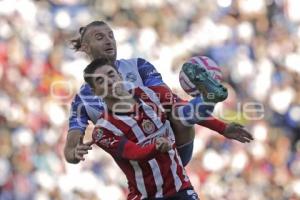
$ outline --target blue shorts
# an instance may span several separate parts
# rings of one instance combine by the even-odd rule
[[[193,151],[193,140],[192,142],[182,145],[178,147],[177,148],[178,153],[182,161],[183,166],[186,166],[188,164],[192,157]]]

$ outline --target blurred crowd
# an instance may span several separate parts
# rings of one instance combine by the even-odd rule
[[[94,20],[104,20],[113,27],[118,47],[118,58],[142,57],[154,64],[167,84],[184,99],[189,97],[181,90],[178,80],[178,73],[183,62],[194,55],[205,55],[215,60],[222,68],[224,81],[230,92],[229,98],[217,106],[215,114],[224,120],[242,123],[254,136],[255,140],[249,145],[227,140],[205,128],[197,126],[193,158],[187,168],[191,180],[202,200],[300,200],[300,4],[298,0],[114,0],[107,1],[83,0],[52,0],[44,1],[22,0],[1,0],[0,5],[0,173],[0,200],[42,200],[79,199],[124,200],[128,191],[125,178],[107,154],[95,146],[84,162],[77,165],[67,164],[62,154],[67,132],[70,103],[83,82],[82,71],[89,61],[83,54],[75,53],[70,47],[68,40],[78,35],[78,28]],[[92,125],[85,137],[88,141]]]

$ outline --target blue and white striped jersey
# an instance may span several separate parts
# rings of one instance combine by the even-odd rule
[[[69,120],[69,131],[73,129],[80,129],[83,134],[88,124],[88,120],[91,120],[94,124],[104,109],[104,103],[102,99],[96,96],[94,96],[89,85],[84,83],[74,98],[72,102],[70,115]],[[129,83],[124,85],[127,89],[131,89],[135,87],[142,86],[155,86],[164,84],[161,75],[157,71],[153,65],[147,61],[141,58],[134,58],[132,59],[125,59],[117,60],[116,63],[117,70],[119,71],[122,76],[124,80]]]

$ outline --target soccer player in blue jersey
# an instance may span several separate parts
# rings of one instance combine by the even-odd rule
[[[99,58],[105,58],[111,61],[116,66],[116,70],[121,74],[123,80],[127,81],[126,89],[129,89],[140,86],[152,86],[165,85],[160,75],[152,64],[142,58],[124,59],[116,60],[117,52],[116,43],[112,29],[103,21],[94,21],[86,26],[79,29],[80,37],[71,41],[75,50],[84,52],[93,60]],[[66,145],[65,146],[64,153],[67,161],[71,163],[77,163],[81,160],[84,160],[84,155],[87,154],[91,147],[92,142],[83,143],[82,139],[89,120],[95,123],[100,113],[104,111],[104,102],[96,96],[94,96],[89,85],[88,84],[84,84],[74,98],[71,108],[71,112],[69,120],[69,128]],[[195,133],[193,126],[187,126],[179,122],[177,123],[172,123],[172,127],[175,133],[177,148],[184,165],[188,163],[192,155],[193,145],[193,141]],[[226,130],[222,133],[225,137],[243,142],[249,142],[252,138],[250,134],[239,125],[232,123],[226,126]],[[214,124],[215,120],[211,120],[203,125],[214,130],[219,131],[219,127]],[[188,113],[190,111],[186,110],[184,112]],[[204,84],[204,88],[208,86]],[[179,134],[184,132],[187,134]]]

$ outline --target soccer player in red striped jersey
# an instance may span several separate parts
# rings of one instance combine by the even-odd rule
[[[204,124],[208,127],[221,133],[226,133],[228,138],[232,133],[236,139],[235,130],[231,130],[229,126],[209,115],[212,108],[214,107],[209,104],[204,104],[200,96],[182,104],[176,105],[177,101],[170,90],[164,86],[138,87],[129,92],[125,89],[121,77],[116,70],[114,65],[105,59],[97,59],[88,65],[84,72],[85,80],[91,87],[96,96],[100,96],[104,101],[106,105],[106,112],[100,115],[93,133],[93,139],[96,144],[112,155],[115,160],[127,177],[130,191],[128,199],[198,199],[197,195],[193,190],[190,182],[186,174],[176,148],[174,133],[170,125],[170,121],[179,119],[184,125]],[[241,140],[250,140],[251,136],[246,132],[240,132]],[[168,149],[168,151],[162,150],[161,148]]]
[[[183,166],[175,145],[175,137],[165,110],[172,106],[173,98],[168,88],[163,86],[143,87],[134,88],[131,92],[125,90],[120,76],[113,66],[104,59],[97,59],[87,66],[84,73],[86,82],[89,83],[94,93],[98,96],[102,97],[106,105],[106,111],[100,116],[92,135],[94,142],[112,156],[127,178],[129,187],[128,200],[157,199],[177,199],[194,200],[199,198],[195,193]],[[113,84],[118,82],[121,84]]]

